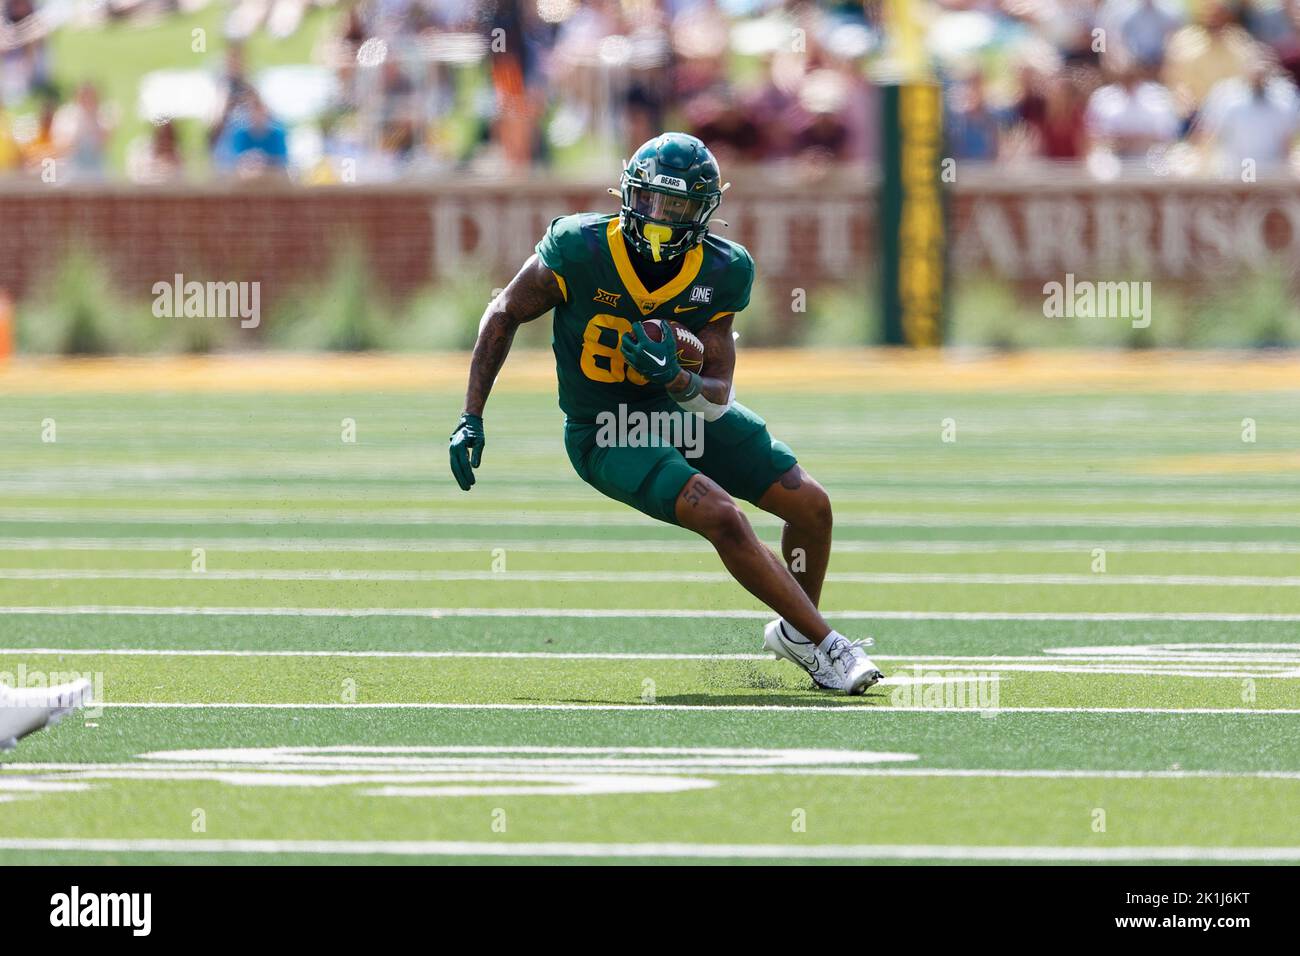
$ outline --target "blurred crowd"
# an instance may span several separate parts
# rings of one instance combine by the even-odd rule
[[[95,179],[121,175],[146,183],[216,174],[245,178],[286,175],[308,183],[390,180],[405,177],[601,168],[662,128],[684,128],[701,134],[726,160],[788,162],[810,170],[868,159],[874,152],[873,92],[866,63],[881,41],[872,4],[771,0],[310,0],[241,0],[229,7],[226,35],[206,62],[204,83],[174,85],[164,108],[149,108],[157,85],[142,79],[139,103],[104,104],[95,82],[60,90],[52,78],[48,40],[51,30],[78,28],[42,19],[41,0],[4,0],[0,25],[0,172],[22,169],[37,173],[54,161],[69,178]],[[328,5],[330,22],[297,74],[281,66],[273,84],[248,54],[247,37],[270,22],[284,3]],[[178,0],[105,5],[128,20],[137,12],[149,22],[178,12]],[[110,142],[122,122],[139,131],[115,165]],[[202,170],[186,169],[194,126],[203,126]],[[180,87],[194,89],[204,108],[174,102]],[[204,6],[209,0],[188,0],[185,9]]]
[[[351,157],[355,168],[393,172],[417,170],[519,173],[533,168],[599,169],[664,128],[681,128],[701,135],[725,161],[797,163],[807,168],[866,160],[873,152],[872,90],[865,63],[879,43],[878,30],[859,1],[840,4],[784,0],[449,0],[386,0],[349,7],[328,62],[336,64],[340,110],[323,125],[325,158]],[[463,80],[466,67],[481,67],[486,82],[467,94]],[[317,175],[337,174],[337,162],[317,164]]]
[[[41,174],[55,164],[71,178],[163,182],[216,175],[249,179],[286,176],[308,183],[601,170],[659,129],[680,128],[703,137],[723,161],[780,165],[796,176],[816,176],[838,165],[872,163],[877,155],[880,81],[898,76],[908,34],[919,36],[922,65],[944,84],[947,154],[962,160],[1078,162],[1101,178],[1133,172],[1233,175],[1286,167],[1300,127],[1300,0],[517,0],[235,0],[224,7],[224,35],[186,71],[141,79],[138,102],[105,102],[95,81],[60,88],[53,78],[49,38],[53,30],[85,28],[67,15],[69,0],[0,0],[0,171]],[[110,0],[72,8],[123,20],[185,16],[215,0]],[[311,62],[293,66],[250,63],[249,37],[261,30],[279,38],[312,28]],[[113,155],[114,136],[125,130],[130,142]]]
[[[938,54],[945,63],[949,151],[957,158],[1013,163],[1030,159],[1082,162],[1100,178],[1139,171],[1157,175],[1257,176],[1287,168],[1300,127],[1300,0],[1101,0],[1097,2],[963,2],[951,0],[938,19]]]

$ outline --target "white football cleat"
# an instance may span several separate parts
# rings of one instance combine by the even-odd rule
[[[828,657],[810,640],[778,618],[766,625],[764,632],[764,647],[779,659],[788,660],[807,672],[819,689],[840,690],[842,685]]]
[[[92,687],[89,680],[81,679],[70,683],[46,688],[31,688],[17,689],[0,684],[0,751],[13,749],[19,739],[55,724],[70,712],[92,701]]]
[[[840,692],[850,695],[861,695],[868,688],[883,678],[882,672],[866,655],[861,645],[873,643],[868,639],[850,641],[839,634],[832,634],[826,645],[824,653],[828,659],[838,679]]]

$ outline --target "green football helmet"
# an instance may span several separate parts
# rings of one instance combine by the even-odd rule
[[[684,133],[668,132],[651,139],[638,148],[624,168],[619,194],[621,199],[620,223],[622,232],[638,253],[655,261],[676,258],[702,242],[707,234],[709,220],[721,201],[722,194],[729,185],[721,183],[718,162],[700,139]]]

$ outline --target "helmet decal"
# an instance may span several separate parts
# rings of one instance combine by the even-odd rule
[[[686,184],[684,180],[676,177],[659,174],[654,177],[653,184],[679,190],[686,190]],[[696,184],[699,186],[704,184]]]

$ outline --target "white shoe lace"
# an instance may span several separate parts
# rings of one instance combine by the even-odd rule
[[[873,638],[868,637],[855,640],[843,639],[835,644],[828,656],[843,679],[847,680],[855,664],[861,662],[870,664],[870,660],[862,649],[866,646],[872,646],[874,642]],[[846,655],[849,660],[842,660]]]

